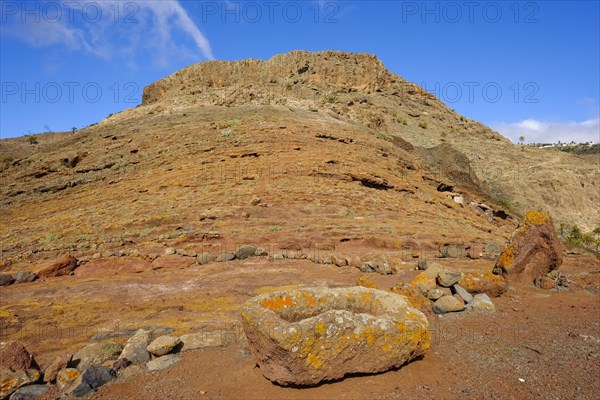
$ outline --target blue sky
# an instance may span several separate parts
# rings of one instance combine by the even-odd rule
[[[276,54],[298,49],[315,51],[329,49],[377,54],[388,69],[434,93],[458,112],[493,127],[514,141],[522,134],[531,142],[600,140],[599,124],[600,78],[600,10],[598,1],[458,1],[454,2],[390,1],[180,1],[74,0],[32,2],[0,1],[0,82],[0,134],[2,138],[47,131],[58,131],[84,127],[120,110],[140,104],[144,86],[190,64],[210,59],[235,60],[250,58],[268,59]]]

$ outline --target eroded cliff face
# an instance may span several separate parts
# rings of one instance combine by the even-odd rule
[[[390,140],[399,138],[410,144],[416,154],[434,174],[455,184],[475,187],[494,201],[503,203],[516,213],[522,213],[528,209],[549,210],[556,224],[578,225],[587,231],[600,224],[600,212],[597,206],[600,201],[600,176],[598,155],[578,156],[545,149],[536,149],[516,145],[484,125],[455,113],[434,96],[418,86],[388,71],[374,55],[331,51],[317,52],[295,51],[275,56],[267,61],[251,59],[235,62],[213,61],[192,65],[146,87],[142,105],[163,112],[191,107],[212,105],[232,107],[246,105],[280,105],[326,113],[336,118],[358,123]]]

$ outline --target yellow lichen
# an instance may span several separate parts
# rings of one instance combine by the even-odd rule
[[[360,276],[356,281],[356,286],[360,286],[368,288],[377,288],[377,287],[373,281],[369,277],[365,276]]]
[[[545,223],[550,220],[550,217],[548,213],[540,211],[533,211],[529,210],[531,211],[526,211],[524,215],[524,221],[525,225],[541,225]]]
[[[281,309],[287,306],[291,306],[293,304],[290,296],[279,296],[272,299],[266,299],[261,302],[262,306],[273,311],[276,311]]]
[[[513,246],[509,246],[504,250],[500,256],[497,261],[497,264],[502,266],[505,267],[510,267],[510,266],[514,260],[515,256],[515,250]]]
[[[299,297],[309,302],[309,304],[313,307],[314,307],[318,304],[317,300],[307,294],[303,292],[304,293],[301,293]]]

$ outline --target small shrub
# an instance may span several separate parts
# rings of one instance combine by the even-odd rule
[[[30,145],[34,145],[39,143],[38,142],[36,138],[32,135],[27,135],[26,134],[25,139]]]
[[[268,232],[273,232],[280,231],[281,229],[281,227],[277,225],[272,225],[274,226],[269,226],[268,230],[270,231]]]
[[[426,129],[428,127],[428,123],[426,121],[423,121],[419,122],[418,126],[424,129]]]
[[[329,95],[327,98],[327,102],[330,103],[335,103],[337,99],[335,95]]]
[[[510,204],[508,200],[506,199],[500,199],[499,201],[498,199],[498,204],[503,207],[503,208],[508,209],[510,208]]]
[[[228,123],[229,127],[233,127],[237,126],[241,124],[241,121],[238,119],[231,119],[233,120],[229,120]]]
[[[43,241],[47,243],[53,242],[57,240],[58,238],[56,234],[50,233],[46,235]]]
[[[231,129],[225,129],[220,132],[220,133],[222,137],[232,137],[234,135],[234,131]]]
[[[408,121],[404,118],[397,118],[396,121],[401,124],[403,125],[407,125],[408,123]]]

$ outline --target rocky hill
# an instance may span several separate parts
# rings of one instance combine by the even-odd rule
[[[548,210],[556,224],[578,225],[586,232],[599,225],[600,175],[596,158],[515,145],[483,125],[455,113],[427,91],[389,72],[374,55],[298,51],[268,59],[194,64],[145,88],[142,105],[116,114],[76,132],[49,133],[0,141],[0,244],[0,341],[19,340],[34,354],[39,367],[26,383],[44,380],[58,384],[30,389],[48,390],[47,399],[58,399],[64,388],[93,390],[71,365],[74,359],[108,362],[104,346],[114,347],[112,359],[137,336],[160,341],[172,333],[172,351],[183,342],[185,355],[157,353],[151,361],[144,341],[140,365],[95,365],[93,371],[105,371],[114,382],[99,389],[95,399],[138,398],[340,398],[346,392],[357,398],[390,399],[402,394],[410,398],[541,398],[552,384],[557,397],[569,397],[576,385],[582,398],[596,398],[599,325],[589,316],[598,315],[599,261],[586,255],[566,254],[561,268],[538,278],[542,292],[531,283],[507,290],[504,278],[491,272],[498,258],[513,260],[513,248],[531,249],[530,243],[506,246],[524,209]],[[384,374],[361,376],[301,391],[273,385],[260,374],[240,325],[241,303],[261,294],[276,307],[287,305],[276,291],[312,287],[351,287],[359,285],[400,293],[427,312],[431,330],[431,349],[422,360]],[[3,390],[16,390],[12,376],[19,368],[2,371]],[[453,311],[437,319],[430,301],[451,300],[441,312]],[[23,346],[11,342],[0,351],[25,353]],[[511,266],[521,267],[538,253],[528,252]],[[54,369],[75,384],[45,376]],[[491,312],[472,312],[476,298]],[[544,218],[545,233],[554,230],[543,212]],[[463,299],[472,301],[468,312]]]

